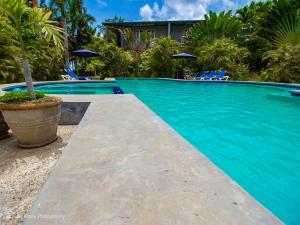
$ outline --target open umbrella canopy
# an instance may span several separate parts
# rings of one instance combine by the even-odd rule
[[[196,59],[197,57],[193,55],[186,53],[183,52],[183,53],[176,54],[172,55],[172,58],[185,59]]]
[[[97,52],[92,51],[85,49],[78,49],[80,50],[75,50],[70,53],[74,56],[85,57],[89,58],[87,57],[97,57],[101,56],[101,54]]]

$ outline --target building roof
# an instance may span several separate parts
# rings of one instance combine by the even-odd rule
[[[193,24],[201,21],[199,20],[167,20],[163,21],[142,21],[124,22],[103,22],[102,24],[105,26],[139,26],[143,25],[141,26],[162,25],[167,25],[168,23],[175,24],[184,24],[182,25],[189,24]]]

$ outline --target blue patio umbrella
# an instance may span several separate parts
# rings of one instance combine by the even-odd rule
[[[92,51],[87,49],[78,49],[80,50],[75,50],[71,52],[71,55],[75,56],[88,58],[93,57],[97,57],[101,56],[101,54],[97,52]]]
[[[102,56],[103,55],[97,52],[92,51],[87,49],[77,49],[79,50],[75,50],[71,52],[71,55],[79,57],[87,58],[98,57]],[[97,72],[96,73],[96,68],[95,71],[95,76]]]
[[[197,57],[188,53],[183,52],[183,53],[176,54],[172,55],[172,58],[179,59],[197,59]]]
[[[183,52],[181,53],[180,53],[172,55],[172,58],[177,59],[185,59],[196,60],[197,58],[197,57],[188,53]],[[185,62],[184,64],[183,62],[183,64],[178,77],[180,79],[184,79],[184,74],[183,70]]]

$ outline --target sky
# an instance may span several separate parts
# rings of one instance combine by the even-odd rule
[[[250,0],[84,0],[85,5],[87,8],[89,13],[95,17],[98,23],[102,22],[106,19],[113,18],[115,15],[120,16],[126,20],[124,21],[158,20],[179,20],[202,19],[205,14],[210,11],[218,12],[222,10],[234,10],[247,4]]]

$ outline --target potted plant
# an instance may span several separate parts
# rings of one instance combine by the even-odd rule
[[[60,106],[62,102],[61,98],[46,96],[43,93],[35,92],[32,80],[26,45],[28,39],[40,40],[42,39],[47,43],[52,42],[59,52],[63,49],[63,36],[64,32],[62,28],[58,27],[55,22],[50,19],[51,12],[41,8],[31,8],[27,6],[25,0],[0,0],[0,14],[8,20],[6,29],[11,31],[13,35],[9,38],[15,38],[17,48],[15,57],[19,57],[22,61],[24,78],[26,82],[26,92],[10,92],[0,97],[0,109],[2,112],[5,120],[18,140],[19,145],[23,147],[35,147],[47,144],[55,140],[58,123],[60,116]]]

